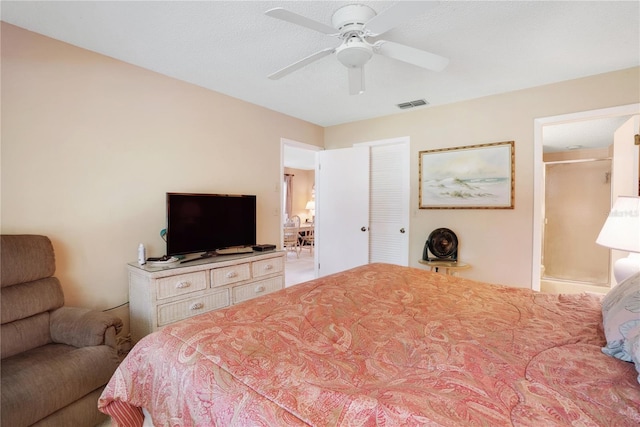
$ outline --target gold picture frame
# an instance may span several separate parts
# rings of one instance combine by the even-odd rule
[[[515,188],[515,141],[502,142],[422,151],[419,152],[419,209],[513,209]]]

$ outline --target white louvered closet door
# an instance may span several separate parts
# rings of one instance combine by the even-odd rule
[[[408,266],[409,210],[410,183],[409,172],[409,144],[407,140],[391,141],[370,145],[370,198],[369,221],[369,263],[382,262]]]

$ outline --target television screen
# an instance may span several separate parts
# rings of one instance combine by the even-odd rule
[[[167,193],[167,255],[174,255],[201,252],[211,252],[217,249],[235,246],[250,246],[256,244],[256,195],[189,194],[185,193]]]

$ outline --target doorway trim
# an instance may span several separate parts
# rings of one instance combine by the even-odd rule
[[[626,115],[640,114],[640,103],[635,103],[621,106],[585,111],[561,115],[538,118],[534,119],[534,160],[533,176],[534,186],[533,193],[534,201],[533,205],[532,248],[532,256],[531,289],[535,291],[540,291],[542,251],[542,222],[543,220],[542,203],[544,183],[543,163],[543,127],[547,125],[589,120],[593,119]]]

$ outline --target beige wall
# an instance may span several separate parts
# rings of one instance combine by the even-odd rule
[[[126,263],[136,260],[138,243],[145,243],[149,256],[165,254],[165,244],[158,234],[166,226],[165,192],[203,192],[257,194],[258,204],[258,241],[278,243],[280,238],[281,198],[280,142],[283,137],[322,147],[324,131],[321,127],[244,102],[2,23],[2,100],[1,217],[3,233],[41,233],[51,237],[56,251],[58,276],[62,279],[67,304],[106,309],[128,301]]]
[[[534,133],[534,119],[635,103],[640,102],[640,67],[626,70],[574,80],[437,107],[429,107],[390,116],[325,128],[325,149],[346,147],[358,142],[381,140],[401,136],[409,136],[411,141],[411,185],[410,264],[417,267],[427,235],[436,228],[445,227],[452,229],[459,238],[461,259],[473,265],[472,269],[464,271],[460,275],[485,281],[509,284],[524,287],[531,286],[532,265]],[[418,151],[423,150],[462,146],[515,140],[515,210],[418,210]]]

